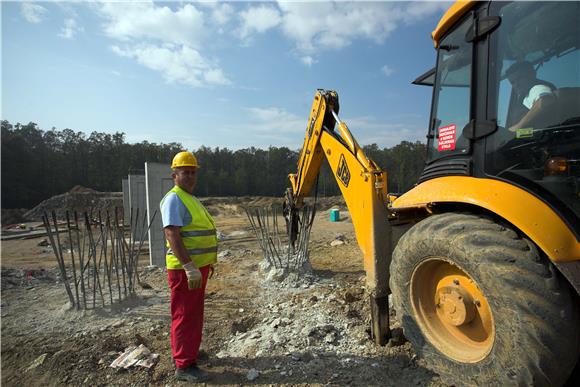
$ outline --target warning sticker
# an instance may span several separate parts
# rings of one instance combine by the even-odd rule
[[[445,151],[454,150],[456,142],[456,124],[446,126],[438,128],[438,152]]]

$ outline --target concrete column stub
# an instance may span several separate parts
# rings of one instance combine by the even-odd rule
[[[160,201],[164,196],[173,186],[173,181],[171,177],[172,170],[168,164],[146,162],[145,167],[146,195],[147,205],[148,223],[151,223],[148,236],[149,240],[150,265],[155,265],[163,268],[165,264],[165,241],[160,210]],[[151,224],[153,215],[157,210],[157,214]]]
[[[146,211],[146,199],[145,176],[141,175],[128,175],[129,195],[129,212],[132,208],[132,237],[139,243],[143,234],[144,227],[143,224],[143,217]],[[128,214],[129,219],[128,224],[131,219]]]
[[[130,204],[129,187],[129,183],[128,178],[124,178],[126,179],[122,179],[123,204],[123,222],[125,225],[129,223],[130,217]]]

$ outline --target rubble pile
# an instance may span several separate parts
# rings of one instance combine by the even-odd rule
[[[45,212],[56,211],[58,217],[63,219],[66,211],[76,211],[80,212],[87,211],[91,212],[106,211],[106,210],[113,211],[117,207],[123,207],[123,197],[121,192],[101,192],[79,186],[75,186],[69,192],[54,196],[42,202],[34,208],[24,214],[25,218],[31,220],[40,220]]]
[[[269,287],[282,288],[308,288],[313,284],[318,281],[318,278],[314,275],[309,261],[306,261],[300,268],[278,268],[270,264],[264,259],[259,265],[260,270],[264,278],[264,285]]]
[[[266,354],[270,356],[290,356],[297,361],[305,354],[316,357],[329,353],[353,356],[368,356],[376,351],[376,347],[368,337],[369,317],[368,304],[363,286],[364,278],[359,286],[344,288],[325,280],[311,285],[304,284],[298,289],[272,289],[265,286],[264,291],[268,296],[261,299],[271,301],[259,308],[260,314],[252,319],[259,322],[249,327],[245,324],[234,324],[233,326],[242,330],[233,332],[233,337],[225,343],[223,349],[217,354],[218,358],[234,357],[257,358]],[[398,338],[395,345],[401,345],[404,341]],[[240,311],[240,320],[248,321]]]

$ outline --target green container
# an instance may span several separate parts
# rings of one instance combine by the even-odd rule
[[[331,209],[330,212],[330,221],[332,222],[336,222],[340,220],[340,214],[338,209]]]

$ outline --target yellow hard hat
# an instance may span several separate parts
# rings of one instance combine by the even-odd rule
[[[199,167],[199,165],[196,158],[191,152],[183,151],[178,153],[177,153],[173,159],[171,167],[173,169],[180,167],[184,167],[188,166],[193,167]]]

